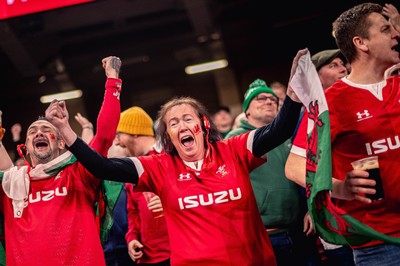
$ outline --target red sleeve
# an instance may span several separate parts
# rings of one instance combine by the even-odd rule
[[[120,97],[122,81],[121,79],[108,78],[105,85],[105,91],[102,105],[98,115],[97,122],[97,129],[95,135],[88,145],[101,154],[107,157],[107,153],[112,144],[115,137],[117,127],[119,122],[120,112]],[[94,190],[98,185],[101,180],[96,178],[91,174],[80,164],[79,165],[83,179],[84,181],[87,176],[89,178],[85,184],[93,186]],[[94,183],[91,179],[95,179]]]
[[[296,146],[300,148],[305,149],[307,148],[307,135],[308,117],[308,112],[306,111],[304,111],[304,116],[303,114],[302,119],[293,142],[293,146]]]
[[[133,185],[131,184],[125,184],[127,193],[127,206],[128,226],[128,230],[125,236],[126,242],[128,243],[133,240],[139,240],[140,234],[141,223],[139,213],[137,198],[138,194],[142,195],[142,193],[140,192],[134,192],[133,189]]]
[[[329,108],[330,128],[331,140],[332,144],[336,138],[337,135],[340,130],[342,125],[338,122],[338,118],[339,116],[335,114],[335,105],[337,101],[333,100],[341,96],[338,96],[335,92],[335,90],[330,90],[325,93],[325,95]]]
[[[120,112],[120,100],[121,86],[122,82],[120,79],[108,78],[105,85],[106,88],[103,101],[97,120],[96,134],[92,140],[89,145],[95,150],[106,157],[109,148],[112,144],[115,137],[117,127],[119,122]]]

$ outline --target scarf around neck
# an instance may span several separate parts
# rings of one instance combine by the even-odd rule
[[[24,207],[26,207],[30,189],[30,180],[41,180],[49,178],[57,174],[65,167],[75,162],[76,158],[68,151],[49,162],[44,164],[38,164],[36,167],[29,170],[29,166],[23,166],[19,168],[15,166],[4,172],[0,172],[0,178],[2,178],[2,185],[4,192],[12,201],[15,218],[20,218],[22,215]]]

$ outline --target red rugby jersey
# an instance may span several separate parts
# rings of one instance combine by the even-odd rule
[[[170,238],[171,258],[171,265],[276,265],[275,259],[268,235],[261,220],[248,173],[265,162],[265,160],[254,157],[248,147],[252,147],[252,134],[248,133],[219,142],[214,145],[210,157],[205,159],[201,170],[197,171],[185,165],[179,157],[166,154],[139,157],[133,160],[137,167],[140,175],[138,188],[145,191],[150,190],[159,195],[164,207],[164,212]]]
[[[95,215],[93,205],[100,180],[91,175],[80,163],[76,162],[67,166],[56,175],[46,179],[30,181],[30,193],[21,218],[14,218],[12,200],[5,195],[1,185],[0,194],[1,199],[0,208],[4,215],[5,222],[6,248],[6,262],[8,266],[21,265],[39,266],[48,265],[105,265],[105,260],[95,220]],[[120,110],[119,95],[121,88],[121,79],[107,79],[103,104],[98,116],[97,127],[97,133],[89,145],[105,156],[114,138],[119,119]]]

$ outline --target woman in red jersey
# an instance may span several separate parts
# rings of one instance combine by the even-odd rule
[[[79,139],[68,124],[68,111],[58,106],[50,106],[46,112],[46,116],[60,131],[70,150],[86,168],[96,176],[103,179],[109,179],[136,184],[136,190],[153,192],[161,198],[170,239],[171,257],[171,265],[276,265],[274,254],[266,231],[260,217],[248,173],[265,162],[263,155],[289,138],[293,134],[302,105],[290,87],[287,98],[277,118],[269,125],[224,141],[220,140],[220,136],[205,107],[193,98],[187,97],[175,98],[163,105],[159,113],[158,135],[165,151],[161,154],[117,159],[112,158],[108,159],[95,152]],[[299,57],[307,52],[306,48],[300,51],[294,59],[292,70],[296,68]]]

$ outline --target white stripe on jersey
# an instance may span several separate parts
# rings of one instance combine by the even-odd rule
[[[247,141],[247,149],[252,153],[253,153],[252,149],[254,140],[254,137],[256,129],[254,130],[252,130],[249,134]]]
[[[140,160],[135,157],[129,157],[133,162],[135,166],[138,173],[138,177],[140,178],[140,176],[144,173],[144,169],[140,161]]]

